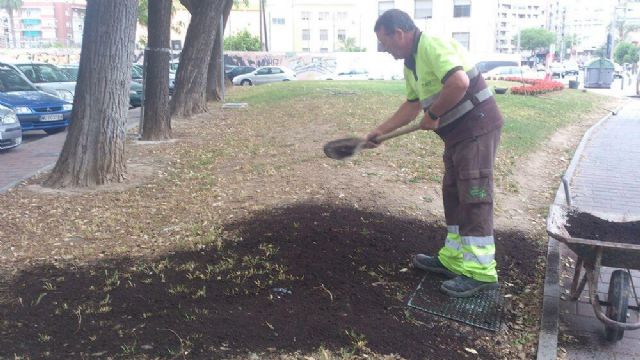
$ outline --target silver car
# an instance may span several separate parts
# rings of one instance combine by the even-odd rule
[[[232,81],[234,85],[256,85],[275,82],[296,80],[296,76],[292,69],[282,66],[266,66],[264,67],[260,67],[253,71],[252,72],[240,75],[234,77]]]
[[[74,92],[75,94],[76,81],[72,79],[63,71],[54,65],[45,63],[30,62],[28,63],[14,63],[12,64],[20,71],[39,89],[55,96],[69,102],[73,102]]]
[[[0,105],[0,150],[16,147],[22,143],[22,132],[20,124],[14,111],[4,106]]]

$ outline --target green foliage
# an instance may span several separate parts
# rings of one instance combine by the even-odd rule
[[[350,37],[340,41],[341,45],[340,51],[347,52],[362,52],[366,51],[366,48],[357,46],[356,43],[356,39],[352,37]]]
[[[616,47],[614,51],[614,58],[615,62],[619,64],[630,63],[637,63],[640,59],[638,48],[634,44],[626,42],[620,42]]]
[[[21,0],[0,0],[0,9],[4,9],[7,10],[10,14],[14,10],[20,9],[23,5],[23,1]]]
[[[259,51],[261,48],[261,46],[259,38],[250,34],[246,29],[242,31],[228,37],[224,39],[224,50],[233,51]]]
[[[532,50],[541,49],[545,49],[549,47],[555,40],[555,36],[553,33],[543,29],[537,28],[529,28],[521,31],[520,34],[520,44],[522,49]]]

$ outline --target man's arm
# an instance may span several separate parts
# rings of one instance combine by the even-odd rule
[[[421,128],[427,130],[436,130],[439,124],[439,117],[455,106],[464,96],[469,86],[469,79],[466,73],[462,70],[458,70],[449,76],[446,80],[439,96],[432,104],[429,108],[430,112],[438,116],[438,119],[434,121],[426,112],[421,122]]]
[[[366,140],[371,140],[380,135],[388,133],[411,122],[411,121],[415,119],[421,110],[421,102],[417,101],[405,101],[390,118],[378,126],[366,136]]]

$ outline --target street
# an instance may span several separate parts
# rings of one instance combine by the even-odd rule
[[[15,185],[19,182],[40,172],[50,169],[55,163],[59,155],[67,135],[67,131],[49,136],[42,131],[31,131],[23,134],[23,143],[19,146],[11,150],[0,151],[0,193],[4,192]],[[140,108],[129,109],[127,127],[129,129],[139,125]]]

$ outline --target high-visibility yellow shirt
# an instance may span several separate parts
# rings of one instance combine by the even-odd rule
[[[442,38],[417,32],[413,52],[413,57],[405,59],[404,73],[406,85],[406,93],[408,101],[422,101],[438,93],[442,90],[443,84],[449,75],[457,70],[468,71],[474,67],[469,58],[468,52],[453,38]]]

